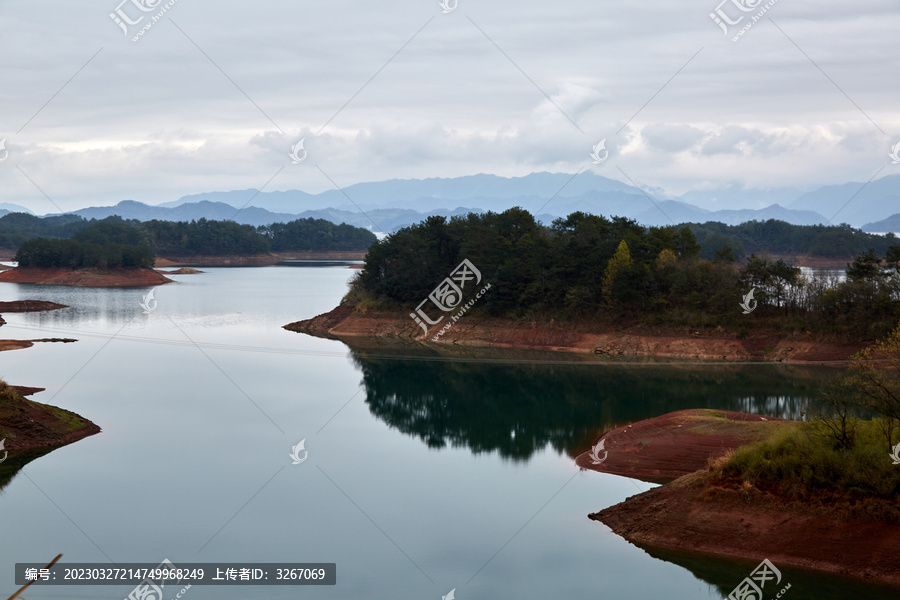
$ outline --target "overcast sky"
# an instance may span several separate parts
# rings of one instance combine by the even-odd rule
[[[131,199],[154,204],[198,192],[254,188],[316,192],[360,182],[399,178],[451,177],[479,173],[515,176],[541,171],[574,173],[582,169],[674,193],[735,183],[749,187],[794,186],[803,189],[900,173],[887,155],[900,139],[900,5],[894,0],[779,0],[735,43],[731,37],[767,4],[758,0],[727,0],[719,8],[730,20],[744,19],[726,33],[710,18],[719,0],[557,1],[462,0],[446,15],[437,0],[348,1],[344,0],[178,0],[134,43],[131,38],[172,0],[6,0],[0,4],[2,137],[9,155],[0,165],[0,201],[21,204],[39,214]],[[589,156],[593,145],[605,138],[610,158],[596,166]],[[117,9],[131,20],[144,19],[124,32],[110,16]],[[288,152],[304,137],[305,161],[293,165]]]

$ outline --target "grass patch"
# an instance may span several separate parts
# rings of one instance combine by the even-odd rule
[[[711,417],[720,419],[724,419],[725,417],[724,413],[710,409],[697,409],[696,412],[699,415],[703,415]]]
[[[833,441],[817,423],[798,423],[776,429],[769,439],[739,448],[731,455],[710,463],[709,470],[714,478],[740,486],[750,486],[790,499],[806,499],[812,495],[844,497],[848,499],[877,498],[900,502],[900,466],[893,465],[877,422],[860,420],[855,423],[857,429],[855,445],[849,450],[835,449]]]
[[[57,420],[65,425],[68,430],[77,430],[85,426],[85,421],[75,414],[54,406],[40,404],[40,406],[52,413]]]

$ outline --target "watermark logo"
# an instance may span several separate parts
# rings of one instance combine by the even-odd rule
[[[417,307],[415,313],[410,313],[410,317],[421,327],[427,336],[429,327],[438,324],[446,318],[443,314],[436,319],[431,319],[423,308],[424,304],[429,301],[444,313],[459,309],[431,340],[437,342],[491,287],[490,282],[476,294],[473,299],[463,305],[463,290],[469,281],[473,281],[474,285],[478,285],[482,279],[481,273],[468,259],[464,259],[451,273],[449,277],[445,278]]]
[[[0,450],[4,451],[3,452],[3,456],[0,459],[0,463],[4,462],[8,456],[8,452],[4,449],[5,439],[5,438],[2,440],[0,440]]]
[[[710,17],[718,26],[722,28],[724,35],[728,36],[728,26],[738,25],[745,17],[740,15],[736,20],[732,20],[728,14],[724,11],[722,7],[729,2],[736,6],[741,12],[751,12],[762,0],[758,0],[754,3],[750,0],[722,0],[713,13],[710,13]]]
[[[154,297],[155,288],[151,289],[149,293],[143,296],[140,305],[143,310],[144,314],[149,314],[155,310],[158,304]]]
[[[605,138],[592,147],[592,151],[589,156],[593,159],[593,164],[600,164],[606,161],[609,156],[609,152],[605,147],[606,138]]]
[[[172,584],[172,578],[165,577],[168,571],[178,571],[177,567],[166,557],[153,571],[161,576],[156,579],[149,577],[135,587],[124,600],[163,600],[163,589],[167,581]],[[187,584],[175,597],[176,599],[181,598],[184,594],[191,586]]]
[[[748,314],[752,312],[757,306],[757,302],[754,298],[755,287],[753,288],[743,297],[743,302],[739,304],[743,310],[743,314]]]
[[[308,452],[305,448],[306,437],[296,445],[292,447],[292,451],[289,456],[293,461],[293,465],[301,464],[308,459]],[[300,455],[301,450],[303,453],[302,458]]]
[[[439,4],[444,14],[450,13],[456,9],[458,5],[458,0],[440,0]],[[446,600],[452,600],[451,598]]]
[[[604,446],[605,442],[605,437],[593,446],[589,455],[592,460],[592,464],[596,465],[601,463],[605,461],[608,455],[608,451],[606,451]],[[602,458],[598,455],[600,451],[603,451],[603,455]]]
[[[728,600],[763,600],[763,589],[767,583],[773,580],[776,586],[780,584],[782,577],[780,572],[768,559],[764,559],[754,570],[749,577],[745,578],[728,596]],[[775,597],[780,599],[784,593],[792,586],[788,583]]]
[[[768,0],[764,5],[762,0],[722,0],[709,16],[723,31],[724,36],[730,35],[730,27],[737,26],[744,22],[746,17],[748,19],[742,27],[735,34],[731,39],[732,42],[737,42],[755,23],[759,21],[778,0]],[[730,14],[722,7],[728,4],[733,5],[734,9],[729,10]],[[756,11],[754,15],[748,14]]]
[[[454,588],[446,595],[442,595],[442,600],[455,600],[455,588]]]
[[[893,453],[889,455],[893,460],[893,465],[900,465],[900,443],[893,447]],[[2,449],[2,442],[0,442],[0,449]]]
[[[159,21],[168,10],[173,7],[178,0],[169,0],[163,5],[163,0],[122,0],[109,15],[115,24],[122,30],[125,37],[129,36],[131,27],[141,25],[146,16],[150,20],[142,25],[131,39],[132,42],[137,42],[155,23]],[[131,5],[129,11],[124,10],[126,5]],[[150,13],[156,11],[156,14],[151,15],[142,13]]]
[[[3,138],[0,142],[0,164],[6,161],[9,155],[9,153],[5,146],[7,138]]]
[[[892,147],[892,151],[889,155],[892,160],[892,164],[900,164],[900,140]],[[0,161],[5,160],[5,156],[4,159],[0,159]],[[3,141],[5,142],[5,138]]]
[[[438,324],[444,319],[443,315],[435,320],[431,319],[422,308],[424,304],[430,300],[441,312],[448,312],[454,309],[461,303],[463,295],[462,291],[468,281],[475,279],[475,284],[480,283],[482,277],[480,272],[468,259],[464,259],[449,276],[442,281],[417,307],[415,313],[410,313],[410,316],[423,330],[427,335],[429,326]]]
[[[122,0],[112,13],[108,16],[123,30],[123,34],[127,37],[129,32],[128,30],[129,26],[138,25],[144,18],[143,14],[136,19],[132,19],[123,9],[123,5],[130,4],[134,5],[137,9],[143,12],[152,12],[162,0],[158,0],[151,5],[152,0]]]
[[[304,148],[304,144],[305,138],[303,138],[293,146],[289,155],[292,160],[292,164],[298,164],[302,162],[307,158],[308,154]],[[302,151],[302,155],[300,154]]]

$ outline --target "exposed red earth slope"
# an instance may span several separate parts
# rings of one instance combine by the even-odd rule
[[[249,267],[268,266],[276,264],[283,259],[273,254],[259,254],[255,255],[198,255],[157,257],[153,266],[158,267],[196,266],[219,267]]]
[[[368,250],[357,250],[355,251],[285,251],[274,254],[283,260],[364,260]]]
[[[197,269],[187,267],[183,267],[176,270],[170,271],[157,270],[155,271],[165,276],[172,275],[200,274],[204,272]]]
[[[9,386],[14,388],[17,392],[23,396],[27,396],[44,391],[47,388],[34,387],[15,385]]]
[[[93,423],[74,413],[57,407],[46,405],[26,399],[13,387],[0,382],[0,439],[5,439],[4,448],[13,458],[16,453],[44,449],[66,445],[100,432],[100,428]]]
[[[721,411],[679,411],[607,433],[609,456],[599,465],[591,465],[586,453],[577,458],[578,465],[647,480],[664,480],[693,469],[701,469],[588,516],[602,522],[625,539],[643,547],[704,553],[726,557],[757,560],[768,558],[772,563],[829,572],[900,586],[900,523],[878,519],[884,500],[844,498],[807,498],[802,501],[789,501],[761,491],[750,485],[731,487],[711,483],[704,468],[704,453],[683,447],[694,444],[706,448],[706,457],[722,455],[731,444],[765,435],[765,431],[791,422],[775,420],[763,422],[759,416]]]
[[[6,282],[87,287],[148,287],[173,282],[167,278],[151,269],[128,269],[114,270],[80,269],[75,270],[56,268],[43,269],[29,268],[15,268],[0,272],[0,282]]]
[[[33,300],[21,300],[17,301],[0,302],[0,314],[8,312],[36,312],[60,309],[68,306],[52,302]]]
[[[704,468],[709,458],[722,455],[747,443],[759,441],[769,436],[772,430],[790,421],[757,415],[721,410],[694,410],[678,411],[611,430],[602,436],[603,448],[596,453],[601,460],[597,465],[589,450],[576,457],[576,464],[582,468],[660,483],[669,481]]]
[[[797,363],[841,363],[862,348],[862,344],[846,345],[819,342],[811,337],[770,334],[755,336],[741,340],[721,332],[700,335],[697,331],[633,327],[617,329],[597,330],[595,326],[495,319],[466,315],[445,332],[438,342],[430,341],[441,327],[433,326],[427,337],[408,315],[400,311],[375,311],[361,312],[342,304],[328,313],[286,325],[285,329],[333,339],[347,339],[373,337],[399,339],[437,345],[455,344],[468,346],[558,351],[615,356],[642,356],[668,358],[737,361],[763,361]]]

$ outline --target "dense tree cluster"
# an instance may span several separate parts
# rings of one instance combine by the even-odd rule
[[[884,236],[865,233],[846,224],[830,226],[824,225],[801,226],[771,219],[766,221],[751,221],[732,226],[714,222],[687,224],[701,246],[701,257],[712,261],[718,251],[728,248],[735,258],[743,258],[751,254],[760,254],[765,252],[776,255],[796,255],[846,259],[856,256],[872,248],[880,255],[884,255],[890,246],[900,243],[897,237],[890,233]]]
[[[201,219],[189,222],[177,222],[153,220],[141,223],[138,226],[147,233],[154,252],[158,256],[215,255],[248,255],[264,253],[269,250],[268,241],[251,226],[238,224],[232,221],[220,221]]]
[[[38,237],[48,237],[67,238],[86,226],[89,223],[79,216],[70,214],[66,215],[45,217],[41,218],[25,213],[9,213],[0,218],[0,247],[7,248],[17,248],[26,240]]]
[[[111,244],[140,245],[150,246],[150,239],[146,232],[141,227],[141,222],[135,220],[127,221],[117,217],[110,217],[101,221],[88,221],[86,226],[71,236],[71,239],[81,242],[97,244],[101,246]]]
[[[14,258],[21,267],[48,268],[133,268],[152,267],[154,258],[148,246],[129,245],[116,243],[100,244],[69,239],[45,238],[37,238],[23,242]]]
[[[285,223],[275,223],[257,228],[259,232],[271,241],[272,252],[297,251],[344,251],[365,250],[378,238],[370,231],[343,223],[338,226],[324,219],[305,218]]]
[[[384,301],[416,306],[464,259],[470,260],[493,286],[476,307],[492,316],[535,319],[619,321],[628,318],[649,325],[728,326],[745,335],[753,327],[772,326],[839,334],[856,339],[874,339],[890,330],[900,314],[900,245],[887,247],[885,261],[872,249],[861,254],[848,267],[846,281],[802,277],[800,268],[752,254],[742,268],[728,251],[715,252],[713,260],[702,260],[698,243],[688,227],[644,227],[631,220],[574,213],[543,228],[522,208],[503,212],[452,218],[432,217],[373,244],[347,301],[355,303]],[[738,306],[744,297],[756,313],[753,320],[747,319]]]
[[[249,255],[276,251],[365,251],[377,237],[366,229],[344,224],[336,225],[324,219],[300,219],[287,223],[277,223],[257,228],[232,222],[201,219],[189,222],[151,221],[126,220],[113,216],[100,220],[86,220],[76,215],[67,215],[41,218],[22,213],[12,213],[0,218],[0,247],[20,247],[25,241],[40,237],[69,239],[99,245],[116,244],[148,246],[156,256],[223,255]]]

